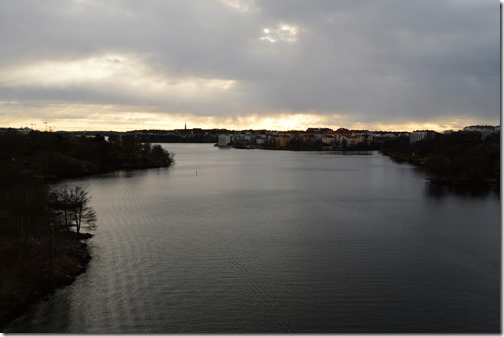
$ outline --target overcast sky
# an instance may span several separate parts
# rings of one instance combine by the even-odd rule
[[[260,128],[283,130],[312,127],[349,128],[366,128],[371,130],[458,129],[471,124],[500,124],[500,31],[499,2],[495,0],[150,0],[0,0],[0,127],[32,127],[43,130],[46,122],[56,130],[126,130],[156,128],[169,129],[188,127],[243,129]]]

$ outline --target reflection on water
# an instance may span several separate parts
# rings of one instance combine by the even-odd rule
[[[170,168],[112,173],[73,181],[88,190],[99,219],[96,235],[90,241],[92,259],[87,270],[73,285],[59,290],[46,302],[41,302],[7,328],[7,332],[99,333],[249,332],[495,332],[499,330],[500,312],[500,204],[498,193],[458,194],[429,185],[422,174],[409,165],[396,163],[374,152],[365,156],[330,153],[219,149],[207,144],[173,144],[164,146],[176,154],[177,164]]]
[[[478,198],[482,198],[484,199],[490,196],[497,197],[499,196],[499,192],[494,190],[487,186],[449,186],[437,184],[427,184],[425,190],[429,197],[440,198],[450,197],[454,195],[459,197],[463,197],[471,199]]]

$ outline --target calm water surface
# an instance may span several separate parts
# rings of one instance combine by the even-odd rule
[[[87,270],[73,285],[59,290],[46,302],[39,303],[8,327],[6,332],[103,333],[244,332],[497,332],[500,328],[500,199],[496,193],[473,193],[459,194],[430,187],[422,174],[408,164],[397,164],[375,152],[364,155],[329,153],[218,149],[209,144],[164,144],[176,157],[177,164],[169,168],[114,173],[68,182],[82,186],[90,193],[99,221],[95,236],[89,241],[92,258]]]

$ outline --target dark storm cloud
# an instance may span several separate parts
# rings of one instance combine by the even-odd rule
[[[499,117],[499,5],[496,1],[404,1],[282,0],[240,1],[236,0],[146,1],[96,1],[90,0],[14,1],[0,0],[0,41],[1,45],[0,74],[12,74],[0,80],[0,100],[25,100],[138,105],[156,105],[158,110],[204,115],[263,114],[307,112],[326,115],[338,114],[360,122],[398,122],[469,117],[497,121]],[[72,62],[93,57],[117,57],[117,61],[143,71],[119,70],[105,81],[97,75],[86,81],[65,79],[56,84],[14,80],[24,67],[44,62]],[[141,78],[147,83],[162,83],[166,89],[159,92],[148,86],[126,87],[124,83]],[[228,90],[215,89],[213,83],[204,80],[234,81]],[[196,88],[186,95],[180,94],[189,84],[198,88],[202,85],[210,88],[201,96]],[[175,91],[170,88],[179,83]]]

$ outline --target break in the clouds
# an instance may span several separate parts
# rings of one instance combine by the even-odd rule
[[[180,128],[186,120],[193,127],[292,129],[311,126],[413,129],[424,127],[440,129],[459,128],[472,123],[498,124],[500,116],[500,32],[499,3],[494,0],[443,0],[439,1],[349,0],[154,0],[144,1],[122,0],[24,0],[20,1],[0,0],[0,125],[16,127],[48,122],[60,129],[103,129]]]

